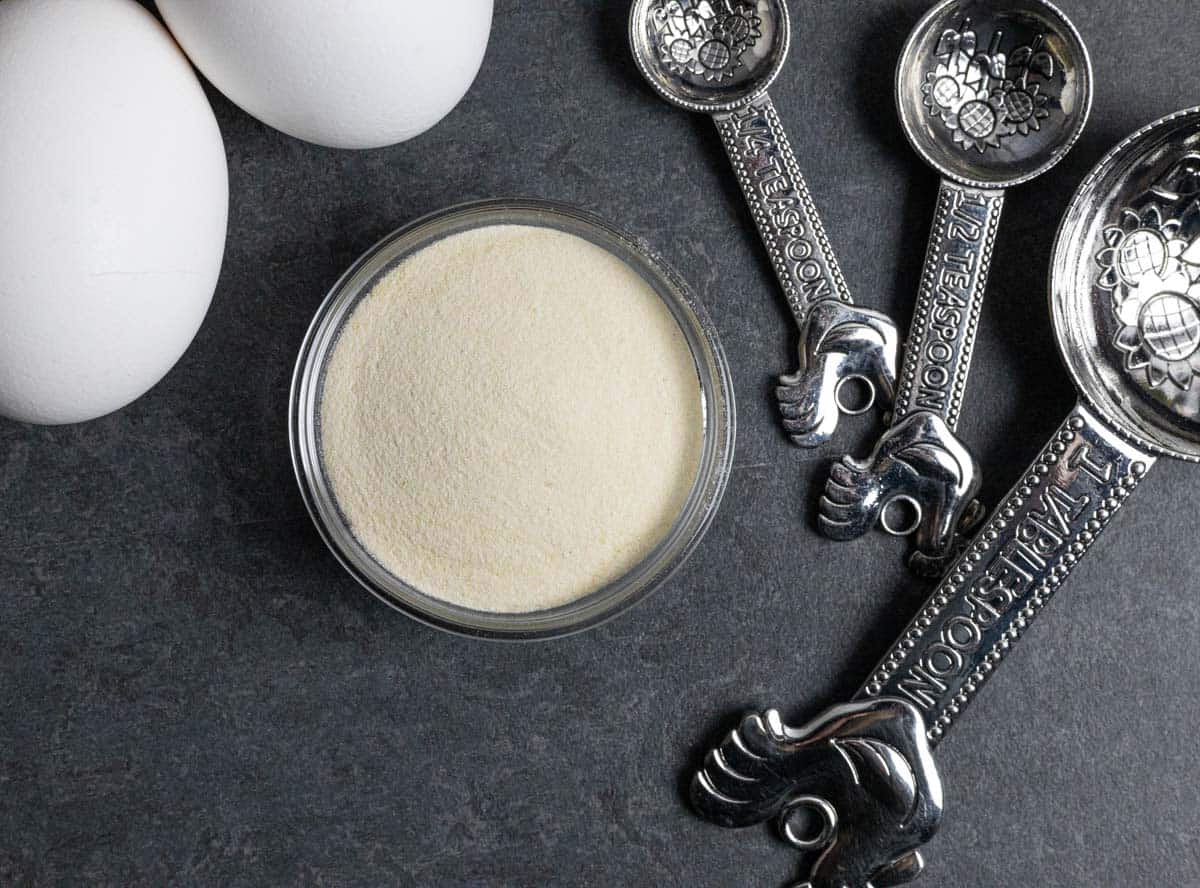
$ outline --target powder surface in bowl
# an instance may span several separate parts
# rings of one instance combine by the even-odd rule
[[[389,572],[426,595],[479,611],[526,614],[573,602],[630,572],[666,537],[685,505],[698,472],[704,433],[702,399],[695,362],[681,329],[653,288],[622,260],[582,238],[545,227],[494,225],[449,236],[410,256],[384,275],[350,313],[327,361],[319,409],[322,460],[335,498],[358,541]]]

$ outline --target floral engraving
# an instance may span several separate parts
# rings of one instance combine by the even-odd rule
[[[1041,130],[1041,121],[1049,116],[1048,99],[1042,88],[1054,75],[1057,67],[1053,55],[1043,47],[1044,37],[1040,35],[1029,45],[1020,46],[1009,55],[1002,51],[1003,31],[996,31],[987,50],[980,50],[978,36],[967,19],[956,29],[947,29],[941,37],[935,53],[938,64],[927,76],[922,88],[925,106],[953,133],[954,141],[964,148],[984,153],[991,148],[998,148],[1004,140]]]
[[[1119,324],[1113,343],[1123,355],[1126,371],[1141,375],[1150,388],[1172,387],[1187,392],[1200,374],[1200,203],[1194,194],[1175,194],[1161,196],[1176,198],[1171,203],[1152,199],[1139,209],[1123,208],[1116,223],[1106,228],[1103,234],[1104,245],[1095,258],[1100,270],[1098,286],[1111,294],[1112,311]],[[1196,183],[1200,185],[1200,166],[1195,167]]]
[[[710,82],[719,82],[733,77],[743,65],[742,57],[762,36],[762,23],[755,4],[739,0],[657,0],[651,11],[650,20],[655,33],[655,40],[666,66],[677,75],[701,77]]]

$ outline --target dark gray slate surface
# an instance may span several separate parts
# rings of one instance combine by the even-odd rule
[[[697,754],[747,706],[779,705],[795,720],[851,693],[923,597],[891,539],[837,547],[813,533],[814,493],[825,463],[802,458],[779,434],[770,397],[772,376],[793,366],[794,334],[710,123],[663,106],[637,79],[624,47],[626,1],[499,0],[492,44],[476,88],[445,123],[408,145],[359,155],[313,148],[267,129],[212,93],[231,161],[232,215],[225,268],[209,319],[185,359],[150,395],[115,416],[81,427],[47,430],[0,423],[0,584],[6,599],[0,626],[0,881],[7,883],[778,886],[797,875],[797,859],[765,829],[731,834],[694,820],[680,794]],[[440,635],[384,608],[345,577],[311,528],[295,489],[285,443],[285,403],[293,359],[310,316],[344,266],[394,226],[450,203],[496,195],[533,195],[582,204],[653,240],[705,297],[733,362],[741,424],[737,466],[724,507],[702,549],[671,585],[627,617],[585,636],[546,646],[491,646]],[[950,810],[924,885],[1200,885],[1200,829],[1197,676],[1200,469],[1162,464],[940,751]],[[1065,414],[1073,397],[1052,345],[1044,282],[1055,224],[1078,180],[1118,138],[1159,116],[1200,100],[1195,58],[1200,16],[1192,0],[1062,0],[1093,49],[1098,86],[1095,120],[1074,154],[1051,176],[1011,195],[962,432],[989,468],[986,493],[994,503]],[[891,105],[891,71],[905,34],[927,3],[815,0],[795,4],[796,51],[775,93],[857,297],[908,320],[937,183],[902,141]]]

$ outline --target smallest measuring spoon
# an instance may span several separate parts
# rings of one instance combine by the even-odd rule
[[[894,396],[899,347],[898,330],[887,316],[855,306],[796,158],[767,90],[783,68],[790,45],[790,19],[784,0],[634,0],[630,16],[630,44],[640,72],[661,98],[682,109],[712,115],[800,332],[800,370],[782,378],[777,392],[785,429],[798,447],[817,448],[831,440],[841,416],[865,413],[875,405],[888,410]]]

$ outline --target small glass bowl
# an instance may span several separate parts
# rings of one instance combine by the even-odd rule
[[[323,539],[346,570],[378,598],[420,622],[458,634],[481,638],[528,641],[559,637],[592,628],[631,607],[665,583],[695,549],[715,515],[731,473],[736,429],[735,406],[728,364],[712,322],[685,282],[647,245],[594,216],[561,204],[531,200],[494,200],[462,205],[429,215],[387,236],[357,261],[335,285],[318,310],[306,336],[297,363],[290,397],[289,434],[294,467],[305,504]],[[704,440],[699,470],[688,500],[669,533],[641,563],[620,579],[575,602],[549,610],[517,614],[481,612],[455,605],[424,594],[384,568],[356,539],[336,502],[322,462],[319,416],[326,364],[344,322],[379,279],[401,261],[438,240],[465,231],[495,225],[517,225],[547,227],[584,238],[621,259],[651,285],[675,317],[693,355],[703,398]]]

